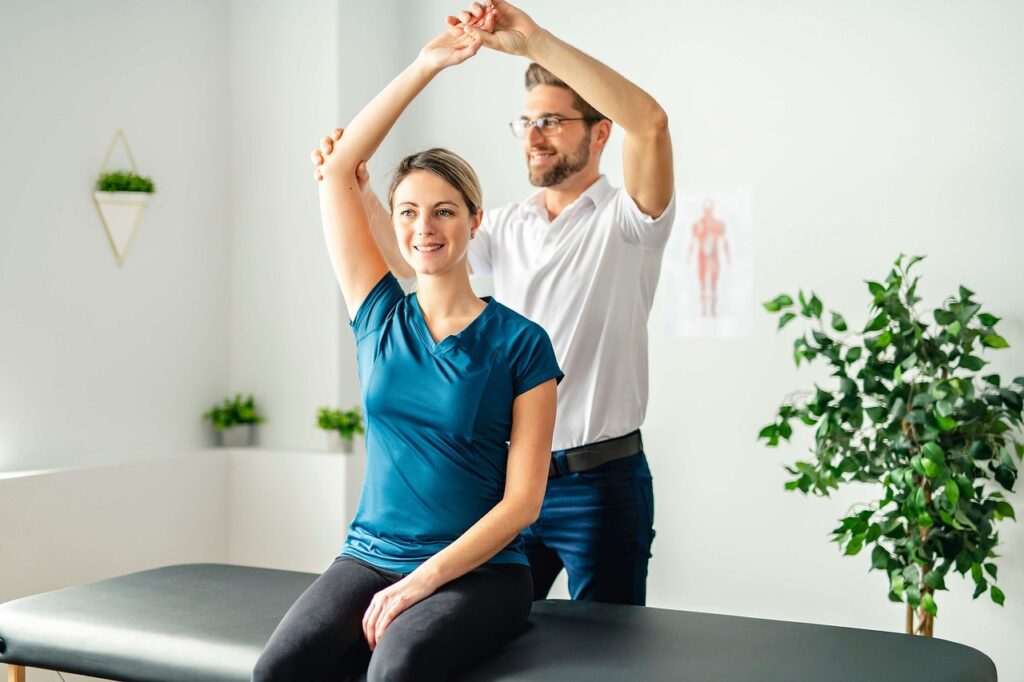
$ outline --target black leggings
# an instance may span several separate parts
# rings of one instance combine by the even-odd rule
[[[352,557],[341,556],[313,582],[284,615],[256,664],[252,681],[316,682],[320,680],[335,682],[357,676],[366,670],[368,682],[380,680],[445,680],[470,663],[483,658],[498,645],[523,631],[532,605],[532,581],[529,567],[520,564],[484,565],[442,586],[437,592],[399,614],[385,631],[372,655],[362,631],[362,618],[374,594],[403,578],[403,574],[382,570]]]

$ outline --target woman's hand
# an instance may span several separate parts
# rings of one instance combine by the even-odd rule
[[[478,36],[472,36],[460,27],[452,27],[435,38],[421,49],[419,59],[432,69],[439,71],[445,68],[462,63],[477,53],[483,44],[482,39]]]
[[[486,47],[510,54],[521,56],[527,56],[531,41],[544,31],[524,12],[503,0],[487,0],[485,6],[476,1],[469,9],[462,12],[458,17],[450,16],[445,19],[450,26],[461,28],[469,35],[480,39]],[[490,22],[491,26],[481,25],[483,21]]]
[[[437,589],[415,571],[389,587],[376,593],[365,613],[362,622],[364,635],[371,650],[375,649],[377,643],[393,620],[405,610],[434,593]]]

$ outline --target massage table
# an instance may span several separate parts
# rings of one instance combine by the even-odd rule
[[[952,642],[877,631],[651,608],[546,599],[534,604],[527,630],[461,677],[462,681],[507,680],[544,682],[672,680],[755,681],[904,682],[908,680],[987,682],[997,680],[994,663],[980,651]],[[18,599],[0,605],[0,662],[9,665],[8,682],[24,682],[27,668],[42,668],[117,680],[172,682],[247,682],[261,650],[285,611],[317,576],[313,574],[220,564],[186,564],[164,567]]]

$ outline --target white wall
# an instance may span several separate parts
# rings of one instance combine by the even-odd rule
[[[0,236],[0,472],[147,458],[203,446],[210,436],[198,415],[222,395],[227,381],[228,342],[226,152],[227,94],[226,5],[199,1],[167,3],[105,0],[95,2],[6,0],[0,8]],[[117,129],[124,129],[141,174],[153,177],[157,189],[123,267],[118,268],[90,196],[109,145]]]
[[[338,121],[338,59],[337,4],[329,0],[288,4],[266,0],[258,2],[231,0],[229,25],[231,110],[230,121],[231,159],[228,167],[232,217],[231,246],[231,306],[229,391],[253,393],[269,420],[259,428],[259,444],[272,448],[313,449],[324,447],[324,434],[315,427],[317,407],[330,404],[350,406],[358,401],[354,364],[341,362],[355,353],[339,293],[324,246],[310,153]]]
[[[925,304],[935,304],[965,282],[1002,321],[1001,330],[1016,348],[989,354],[1005,376],[1024,375],[1024,308],[1019,254],[1024,252],[1024,237],[1016,225],[1024,209],[1024,136],[1017,122],[1024,116],[1024,91],[1016,66],[1024,61],[1018,28],[1024,15],[1020,3],[887,3],[751,2],[522,2],[521,6],[550,30],[619,70],[657,97],[669,114],[676,155],[677,188],[752,184],[755,195],[755,295],[758,302],[803,286],[859,324],[866,316],[865,278],[882,278],[899,252],[928,254],[921,270]],[[776,336],[774,319],[758,308],[752,337],[727,341],[683,341],[665,336],[663,290],[651,318],[651,401],[644,432],[655,480],[657,536],[649,583],[650,605],[900,631],[904,612],[886,601],[885,576],[867,572],[868,557],[842,558],[827,534],[852,503],[871,499],[872,490],[849,490],[826,502],[784,492],[782,464],[805,453],[809,439],[775,452],[754,441],[785,394],[826,376],[822,371],[794,370],[791,359],[792,332]],[[525,60],[485,52],[439,79],[419,98],[403,130],[412,148],[445,144],[475,164],[489,206],[520,198],[529,192],[521,153],[505,122],[521,113]],[[953,578],[950,594],[940,594],[936,635],[976,646],[991,656],[1007,678],[1024,669],[1024,658],[1016,644],[1024,633],[1024,534],[1018,524],[1003,523],[999,581],[1009,596],[1002,610],[985,597],[972,604],[972,586]],[[434,0],[410,7],[404,61],[437,32],[450,4]],[[621,134],[618,130],[605,156],[604,171],[621,185]]]

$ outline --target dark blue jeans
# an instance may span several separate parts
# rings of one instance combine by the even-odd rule
[[[639,605],[645,605],[647,569],[654,537],[652,478],[644,452],[607,463],[589,471],[549,477],[544,503],[538,520],[523,532],[526,552],[531,564],[535,599],[545,599],[554,580],[563,567],[567,570],[569,591],[572,599]]]

